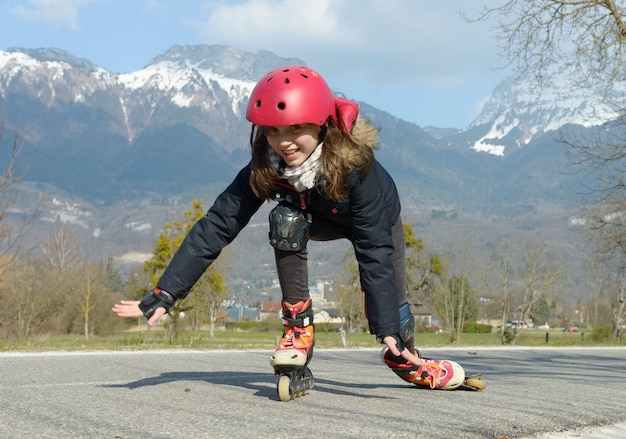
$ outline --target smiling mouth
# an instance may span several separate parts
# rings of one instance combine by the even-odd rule
[[[299,149],[295,149],[297,150],[283,151],[283,155],[286,157],[290,157],[295,155],[295,154],[299,152]]]

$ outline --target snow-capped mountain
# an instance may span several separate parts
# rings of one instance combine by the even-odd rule
[[[29,162],[28,178],[56,185],[64,190],[97,197],[128,196],[129,191],[174,191],[231,178],[233,172],[249,158],[248,145],[250,125],[243,116],[248,97],[256,81],[268,71],[285,64],[304,64],[300,59],[280,58],[269,52],[250,53],[228,47],[202,45],[198,46],[175,46],[140,70],[128,73],[115,74],[58,49],[11,49],[0,52],[0,99],[8,126],[24,130],[29,146],[22,157]],[[410,125],[409,132],[419,132],[412,137],[428,137],[416,125]]]
[[[249,95],[256,81],[269,70],[286,64],[304,64],[302,60],[281,58],[269,52],[250,53],[230,47],[200,45],[196,46],[175,46],[137,71],[115,74],[58,49],[10,49],[0,52],[0,103],[8,126],[23,131],[27,144],[22,157],[29,167],[27,180],[53,185],[69,193],[100,200],[130,199],[150,193],[173,194],[196,187],[229,181],[236,170],[248,160],[249,125],[243,115]],[[559,198],[567,183],[551,178],[537,178],[537,174],[553,172],[559,158],[554,146],[540,136],[567,124],[588,121],[601,108],[590,104],[593,95],[583,99],[554,88],[545,89],[538,100],[525,83],[509,79],[498,86],[480,114],[471,126],[459,132],[428,127],[428,131],[361,102],[362,113],[382,129],[379,159],[396,177],[411,203],[419,203],[427,199],[450,203],[466,203],[474,206],[522,197]],[[531,173],[533,184],[521,195],[514,181],[527,179]],[[533,154],[515,154],[525,148]]]
[[[0,162],[16,131],[26,142],[19,158],[28,170],[21,184],[17,203],[8,214],[18,216],[37,208],[40,231],[28,234],[34,245],[62,224],[71,224],[73,233],[88,246],[96,245],[101,255],[150,251],[163,224],[179,218],[192,198],[209,203],[248,161],[250,125],[242,115],[252,86],[265,72],[286,64],[305,64],[301,60],[280,58],[268,52],[249,53],[227,46],[175,46],[137,71],[115,74],[58,49],[11,49],[0,52],[0,120],[5,122],[0,145]],[[381,129],[381,145],[376,155],[396,181],[407,218],[418,219],[420,236],[437,242],[442,249],[452,248],[470,237],[487,245],[495,235],[524,240],[530,235],[541,235],[572,255],[572,225],[568,222],[579,200],[574,192],[580,176],[562,172],[566,156],[549,131],[576,122],[575,113],[587,114],[588,104],[566,100],[555,93],[551,99],[530,99],[524,85],[511,79],[499,85],[475,122],[464,130],[422,128],[361,102],[361,113]],[[266,234],[243,233],[243,237],[255,245],[241,248],[234,259],[263,273],[270,260],[258,260],[266,249]],[[481,144],[506,147],[482,152]],[[336,262],[312,270],[328,271]]]
[[[561,127],[572,124],[587,127],[599,126],[619,116],[601,93],[590,88],[572,86],[570,81],[563,77],[564,73],[555,68],[546,76],[540,89],[531,79],[521,80],[514,77],[509,77],[496,86],[491,96],[486,102],[480,114],[465,131],[479,133],[480,137],[472,139],[471,149],[501,156],[510,148],[514,150],[528,144],[539,135],[558,131]],[[613,97],[624,96],[625,86],[613,90]]]

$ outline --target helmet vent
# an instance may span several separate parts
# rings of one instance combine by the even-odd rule
[[[261,100],[257,100],[254,105],[255,105],[255,108],[260,108],[262,103]]]
[[[284,102],[279,102],[277,105],[277,109],[283,111],[281,110],[285,110],[286,106]]]

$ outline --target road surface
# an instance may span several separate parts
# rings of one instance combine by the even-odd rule
[[[423,349],[424,356],[450,359],[461,363],[468,372],[480,372],[488,387],[482,392],[425,390],[406,384],[380,363],[378,349],[316,350],[311,366],[316,379],[316,387],[303,397],[284,403],[279,401],[276,392],[276,380],[269,365],[270,351],[180,350],[84,352],[0,353],[0,437],[5,438],[255,438],[456,438],[626,438],[626,348],[464,348],[460,349]]]

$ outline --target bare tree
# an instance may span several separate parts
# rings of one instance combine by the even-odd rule
[[[518,319],[519,322],[529,322],[533,307],[544,297],[556,287],[561,280],[562,273],[562,269],[556,260],[550,258],[548,252],[543,245],[541,243],[534,245],[530,245],[522,247],[522,253],[523,257],[522,264],[519,269],[519,279],[522,289],[522,298],[519,306]],[[513,344],[516,345],[522,325],[517,325],[513,328],[514,332]]]
[[[498,302],[501,312],[501,330],[500,335],[502,344],[511,343],[516,344],[524,322],[529,322],[534,308],[538,303],[552,292],[561,280],[562,272],[560,264],[554,259],[550,258],[549,252],[542,243],[528,244],[516,250],[511,249],[510,244],[501,241],[487,263],[487,272],[485,276],[486,288]],[[511,328],[513,332],[512,336],[506,334],[506,324],[511,314],[515,315],[519,323]]]
[[[40,266],[22,260],[4,264],[4,268],[0,288],[0,299],[3,304],[0,314],[0,336],[4,338],[10,338],[25,339],[38,333],[40,329],[45,327],[52,305],[56,299],[45,290],[46,282]]]
[[[616,272],[621,273],[623,285],[626,267],[626,104],[623,91],[626,86],[626,8],[623,0],[505,0],[500,6],[484,9],[478,20],[495,17],[499,20],[494,33],[501,43],[502,53],[510,65],[514,65],[517,73],[533,80],[539,92],[550,80],[550,73],[554,65],[558,66],[566,83],[559,84],[562,88],[591,90],[600,96],[602,105],[612,112],[611,121],[593,132],[562,132],[560,140],[566,145],[571,164],[588,178],[588,203],[584,209],[588,237],[596,243],[595,250],[619,265]],[[616,303],[620,303],[620,292],[616,289],[613,298]]]
[[[192,289],[189,296],[184,300],[188,306],[187,315],[191,323],[192,329],[199,330],[201,325],[207,321],[209,322],[209,336],[213,339],[219,309],[229,293],[223,276],[216,266],[210,266]]]
[[[0,111],[0,252],[15,257],[20,253],[19,243],[39,213],[36,209],[29,213],[23,214],[19,220],[10,220],[8,216],[10,209],[16,205],[17,201],[16,185],[20,182],[27,169],[17,161],[24,145],[24,139],[16,129],[8,148],[3,147],[6,130],[5,119]],[[0,275],[4,269],[4,265],[0,264]]]
[[[612,315],[613,319],[613,337],[616,341],[620,340],[621,332],[624,326],[624,316],[626,304],[626,287],[623,282],[619,289],[619,293],[615,297],[616,299],[612,309],[613,311]]]
[[[572,85],[587,87],[591,85],[602,86],[608,92],[616,82],[624,80],[626,30],[624,2],[611,0],[506,0],[499,6],[491,8],[485,7],[478,20],[495,17],[499,20],[495,28],[495,36],[501,43],[501,52],[510,64],[515,64],[517,73],[534,77],[540,86],[549,70],[556,62],[563,68],[569,69]]]
[[[81,253],[78,245],[72,236],[69,230],[66,226],[60,226],[52,236],[48,236],[44,241],[42,251],[48,268],[57,270],[61,272],[67,271],[73,267],[83,259],[83,255]]]
[[[496,300],[501,312],[501,327],[500,334],[501,344],[509,343],[506,337],[506,325],[510,311],[512,296],[513,268],[511,259],[512,257],[508,244],[501,242],[497,245],[495,252],[490,257],[486,265],[486,271],[484,279],[485,284],[492,297]]]
[[[445,330],[450,336],[450,342],[455,343],[459,343],[461,339],[465,323],[476,320],[477,312],[477,308],[476,299],[465,270],[461,269],[459,274],[450,274],[453,267],[451,263],[445,259],[440,259],[440,264],[438,275],[430,281],[427,297],[436,314],[441,320]]]
[[[605,253],[595,251],[588,261],[588,271],[587,282],[589,286],[586,316],[592,325],[595,333],[602,334],[610,334],[615,341],[619,341],[626,316],[626,298],[624,276],[622,271],[623,263],[619,262],[613,257],[607,257]]]

